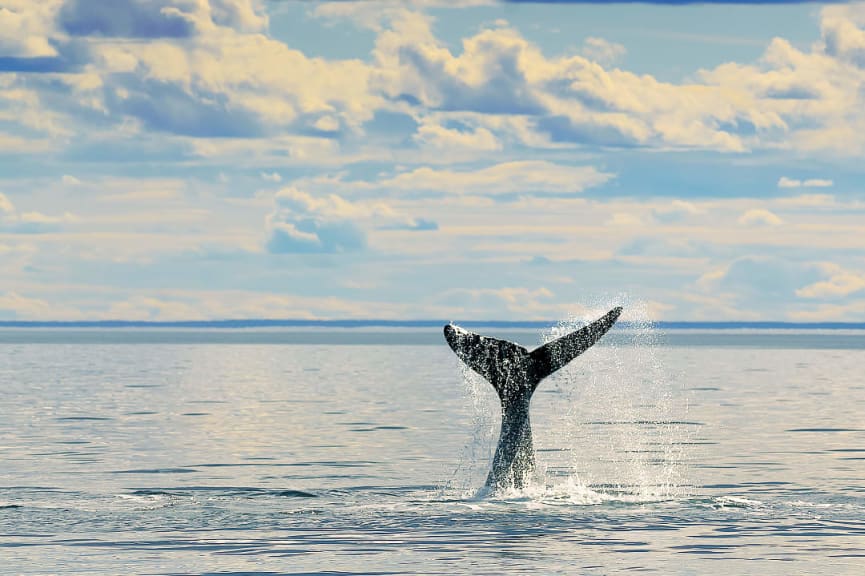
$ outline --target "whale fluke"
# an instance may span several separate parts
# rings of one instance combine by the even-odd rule
[[[512,485],[518,488],[523,487],[534,468],[534,456],[529,415],[529,407],[532,394],[543,379],[563,367],[598,341],[614,324],[623,310],[618,306],[599,319],[582,328],[541,346],[530,352],[525,348],[509,341],[478,335],[451,324],[444,327],[444,337],[451,348],[466,365],[491,383],[501,400],[502,412],[502,427],[491,470],[486,481],[486,486],[497,489]]]

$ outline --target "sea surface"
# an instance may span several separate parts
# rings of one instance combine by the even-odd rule
[[[496,439],[500,409],[491,387],[463,369],[436,329],[7,329],[0,330],[0,574],[631,574],[865,574],[865,332],[852,330],[658,330],[648,327],[615,331],[561,372],[543,382],[533,401],[532,420],[539,468],[534,484],[523,490],[487,495],[482,487]],[[534,347],[551,333],[499,330],[494,334]]]

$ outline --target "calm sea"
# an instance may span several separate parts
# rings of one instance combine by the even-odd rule
[[[539,470],[535,484],[523,491],[490,496],[480,491],[498,431],[498,408],[491,387],[464,372],[436,329],[254,329],[246,330],[72,329],[0,329],[0,573],[5,574],[600,574],[643,572],[663,574],[865,574],[865,331],[619,330],[542,385],[534,399],[532,415]],[[499,330],[497,335],[532,346],[541,342],[540,332]]]

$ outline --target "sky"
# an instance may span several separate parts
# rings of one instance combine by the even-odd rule
[[[865,308],[865,4],[775,3],[756,5],[657,3],[499,3],[486,1],[320,2],[240,0],[0,0],[0,320],[195,320],[241,318],[323,318],[555,320],[623,302],[627,317],[677,321],[864,321]]]

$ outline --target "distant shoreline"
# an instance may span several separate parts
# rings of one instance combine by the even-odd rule
[[[7,328],[101,328],[105,329],[126,328],[177,328],[220,329],[277,328],[437,328],[449,323],[448,320],[389,320],[373,319],[355,320],[349,319],[335,320],[285,319],[231,319],[225,320],[181,321],[135,321],[117,320],[95,321],[32,321],[0,320],[0,329]],[[660,329],[684,329],[739,330],[743,329],[840,330],[865,330],[865,322],[806,322],[752,321],[700,322],[672,321],[658,321],[650,323],[652,327]],[[558,321],[455,320],[454,323],[467,328],[542,329],[557,325]],[[638,328],[646,325],[641,323],[620,322],[617,326],[621,328]]]

